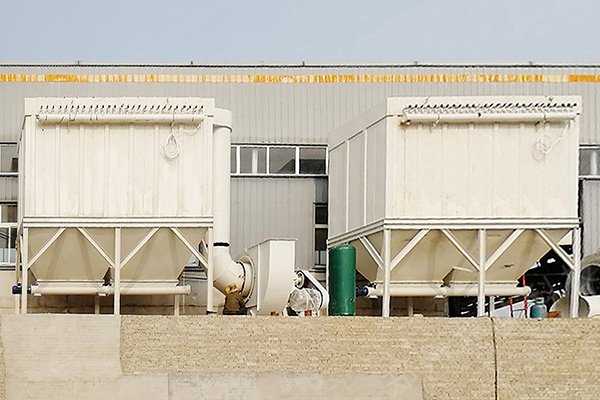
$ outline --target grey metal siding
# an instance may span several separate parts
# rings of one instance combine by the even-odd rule
[[[0,82],[0,134],[4,140],[17,140],[21,123],[23,97],[60,96],[199,96],[216,98],[218,106],[233,110],[237,142],[247,142],[326,143],[326,136],[329,131],[359,113],[390,96],[483,95],[527,95],[576,94],[583,96],[582,144],[600,143],[599,120],[596,116],[596,106],[599,95],[599,68],[555,67],[478,67],[406,67],[329,67],[313,68],[291,67],[236,68],[232,67],[75,67],[0,67],[0,74],[87,74],[126,75],[145,74],[218,76],[315,77],[326,81],[328,76],[356,78],[336,83],[279,83],[140,83]],[[502,75],[534,77],[538,75],[563,78],[564,82],[436,82],[438,76],[466,77],[472,79],[478,76]],[[418,77],[424,82],[390,82],[395,77]],[[569,82],[569,78],[576,80],[587,76],[590,82]],[[386,82],[367,82],[368,78],[376,81],[377,77],[387,77]]]
[[[296,249],[296,257],[297,267],[304,268],[312,267],[314,256],[314,207],[315,199],[322,199],[326,184],[326,178],[232,178],[231,206],[232,224],[232,253],[235,257],[246,247],[270,238],[297,238]]]
[[[536,95],[569,94],[581,95],[583,99],[580,140],[582,144],[600,144],[600,120],[596,112],[600,99],[600,67],[554,66],[268,66],[99,66],[0,66],[0,74],[46,74],[72,75],[83,74],[117,75],[153,74],[166,75],[279,77],[286,76],[312,78],[311,83],[291,83],[275,79],[257,83],[174,83],[149,83],[117,82],[95,83],[67,82],[17,82],[12,79],[0,80],[0,141],[15,141],[19,139],[23,117],[23,99],[27,97],[59,96],[187,96],[214,97],[218,106],[232,110],[234,117],[233,141],[239,143],[326,143],[329,131],[363,111],[391,96],[484,95]],[[312,259],[312,209],[307,206],[316,200],[313,179],[250,179],[234,178],[233,183],[232,226],[234,250],[271,236],[298,237],[299,266],[309,266]],[[597,248],[598,240],[594,235],[599,221],[598,199],[584,190],[584,241],[586,254]],[[480,82],[472,79],[478,75],[487,76],[499,75],[517,77],[506,82]],[[0,187],[3,199],[14,199],[12,187]],[[527,82],[537,75],[556,78],[560,81]],[[449,76],[453,82],[436,81]],[[358,77],[344,81],[343,76]],[[338,77],[327,83],[329,76]],[[519,81],[521,75],[530,78]],[[471,77],[461,82],[461,76]],[[401,78],[411,82],[397,82]]]
[[[600,251],[600,180],[583,180],[580,192],[580,209],[583,225],[583,231],[582,250],[584,255],[588,255],[596,253]]]
[[[18,177],[0,177],[0,201],[6,202],[7,201],[18,201]]]

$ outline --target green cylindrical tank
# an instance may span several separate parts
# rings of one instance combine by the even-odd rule
[[[545,304],[544,303],[544,299],[542,298],[536,298],[534,304],[531,308],[530,313],[530,317],[533,318],[546,318],[547,314],[547,308]]]
[[[329,308],[329,315],[336,316],[351,316],[355,315],[356,296],[355,288],[356,284],[356,249],[350,245],[342,245],[329,250],[329,293],[330,297]]]

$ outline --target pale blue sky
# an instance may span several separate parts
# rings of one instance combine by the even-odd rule
[[[507,0],[405,1],[306,0],[302,1],[264,0],[248,1],[136,0],[130,1],[0,0],[0,62],[141,62],[252,63],[256,62],[311,63],[398,63],[479,62],[600,63],[600,1]]]

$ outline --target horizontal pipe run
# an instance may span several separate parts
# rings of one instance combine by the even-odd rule
[[[394,285],[390,287],[390,297],[430,297],[441,296],[445,297],[452,296],[477,296],[478,290],[477,285],[469,286],[452,287],[412,286]],[[531,287],[515,287],[503,286],[495,287],[490,285],[485,288],[484,296],[525,296],[529,295],[531,291]],[[383,287],[366,287],[367,291],[366,296],[375,296],[379,297],[383,295]]]
[[[36,295],[103,295],[105,296],[114,294],[114,287],[110,286],[93,287],[91,286],[74,286],[70,287],[66,286],[55,286],[49,285],[47,286],[31,286],[31,294]],[[188,285],[181,285],[183,286],[165,287],[128,287],[126,286],[121,288],[121,295],[188,295],[191,291],[191,287]]]
[[[526,122],[559,122],[570,121],[577,117],[578,113],[574,112],[565,112],[547,113],[536,112],[532,113],[468,113],[446,114],[412,114],[408,113],[402,116],[402,124],[413,123],[459,123],[482,122],[511,122],[515,123]]]
[[[93,124],[98,123],[144,123],[159,124],[182,123],[194,123],[198,124],[204,120],[205,116],[201,114],[91,114],[40,114],[38,117],[38,122],[52,124],[68,123],[72,122]]]

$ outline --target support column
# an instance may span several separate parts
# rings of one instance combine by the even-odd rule
[[[580,230],[579,227],[573,230],[573,269],[571,285],[570,302],[570,315],[573,319],[578,317],[580,294],[580,286],[581,264],[581,241]]]
[[[477,316],[481,317],[485,316],[485,280],[486,258],[486,233],[485,229],[480,229],[478,233],[479,239],[479,258],[478,262],[479,268],[478,292],[477,311]]]
[[[28,290],[28,272],[29,268],[28,257],[28,228],[23,228],[22,239],[21,246],[22,244],[21,253],[21,265],[22,271],[21,282],[22,286],[21,299],[21,314],[27,314]]]
[[[96,315],[100,314],[100,298],[97,294],[95,297],[95,313]]]
[[[120,305],[121,283],[121,228],[117,227],[115,230],[115,248],[114,271],[114,286],[115,284],[114,293],[114,315],[120,315]]]
[[[207,233],[208,235],[208,253],[207,260],[208,266],[206,274],[207,274],[207,292],[206,296],[207,300],[207,314],[215,312],[214,309],[214,278],[213,247],[214,242],[213,233],[213,228],[209,228]]]
[[[495,296],[489,296],[489,315],[490,317],[494,317],[495,305]]]
[[[389,317],[390,315],[391,302],[390,293],[390,287],[391,271],[390,267],[391,261],[391,232],[388,228],[383,231],[383,263],[384,271],[383,284],[382,315],[384,317]]]
[[[180,297],[179,295],[175,295],[174,298],[174,316],[179,316],[180,314]]]
[[[408,316],[410,317],[414,316],[414,304],[412,296],[407,298]]]

